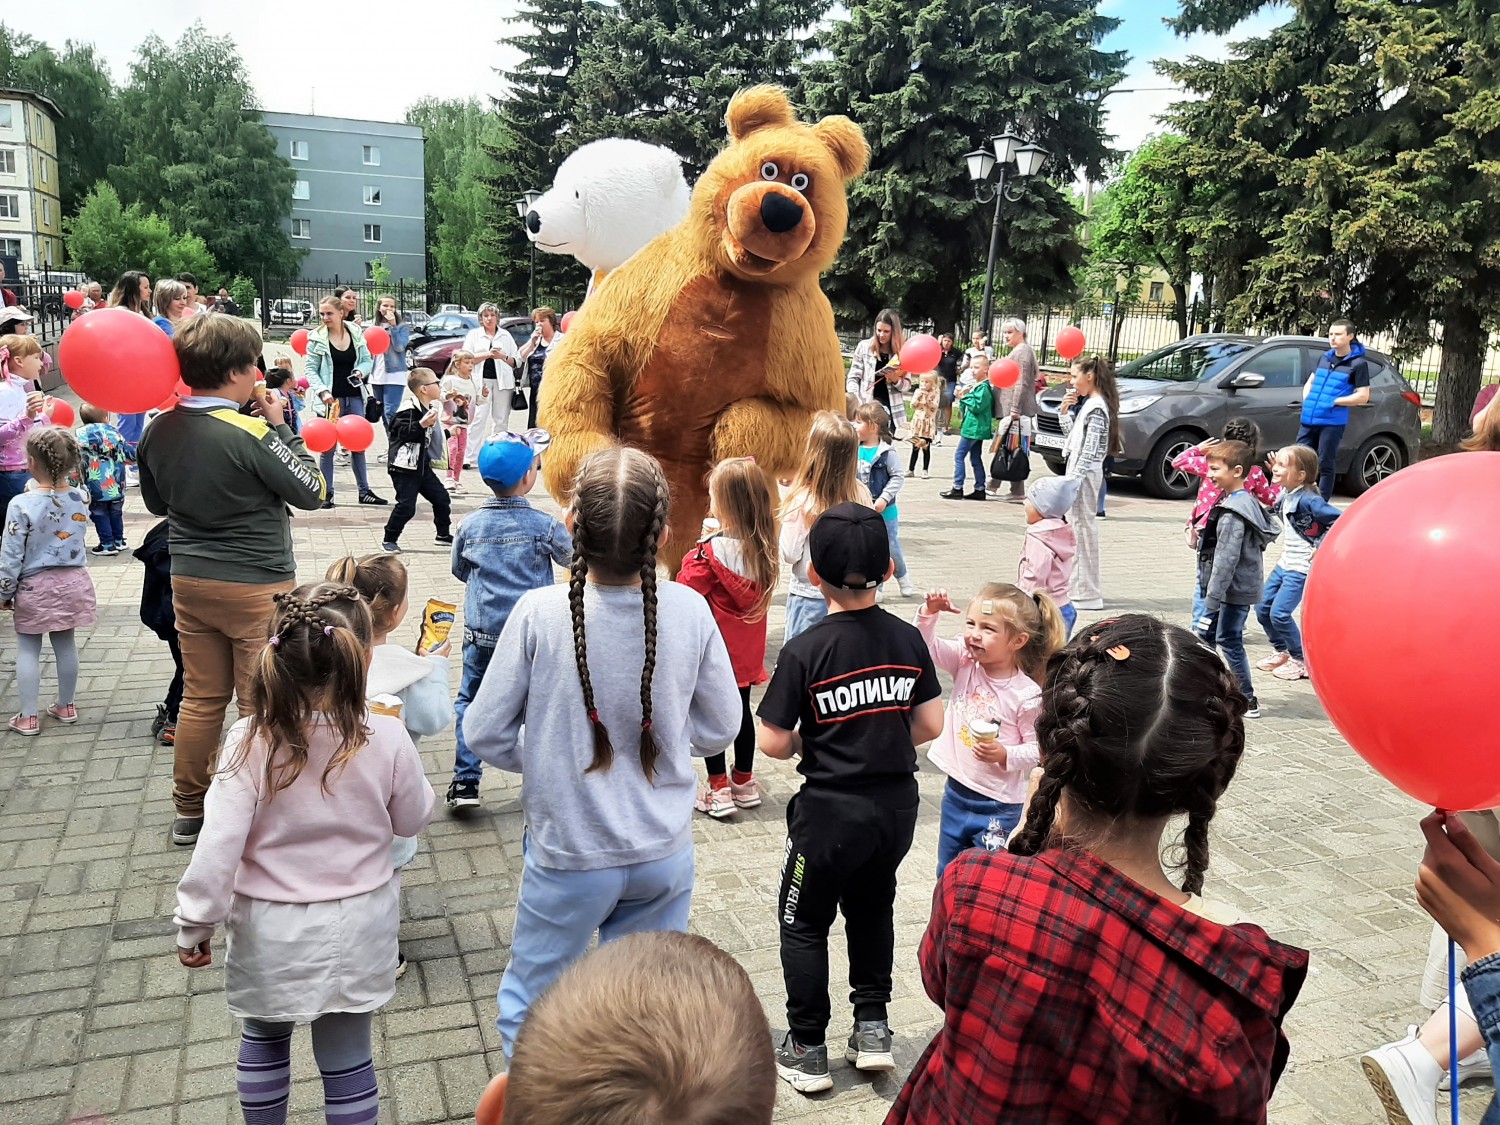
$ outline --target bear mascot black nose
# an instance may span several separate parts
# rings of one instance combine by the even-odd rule
[[[763,222],[770,232],[780,234],[792,230],[800,224],[805,211],[802,205],[777,192],[769,192],[763,197],[760,210]]]
[[[527,228],[533,235],[539,233],[541,226],[541,217],[535,210],[531,210],[526,217],[525,224]]]

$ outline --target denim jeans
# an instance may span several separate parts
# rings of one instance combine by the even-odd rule
[[[1077,610],[1070,602],[1059,607],[1059,611],[1066,628],[1066,638],[1071,638],[1077,619]]]
[[[358,494],[362,496],[370,491],[368,482],[366,454],[362,452],[350,453],[351,464],[358,488]],[[335,450],[331,449],[321,455],[321,471],[326,484],[328,500],[333,501],[335,492],[334,468],[335,464]],[[338,404],[340,416],[352,414],[364,417],[364,400],[357,395],[350,397],[340,397],[335,400]]]
[[[125,542],[123,519],[124,499],[112,500],[95,499],[90,501],[90,516],[98,533],[101,546],[119,545]]]
[[[1304,658],[1301,634],[1293,615],[1303,596],[1307,575],[1276,566],[1266,581],[1261,602],[1256,606],[1256,615],[1275,651],[1288,653],[1299,662]]]
[[[540,866],[530,848],[526,851],[509,961],[498,990],[498,1026],[507,1060],[513,1052],[517,1034],[533,1001],[587,951],[597,930],[601,945],[636,932],[687,931],[694,878],[694,848],[691,844],[660,860],[593,870],[562,870]]]
[[[886,517],[884,522],[888,540],[890,554],[895,566],[894,577],[898,582],[904,580],[907,576],[908,570],[904,558],[899,538],[899,518],[892,518]]]
[[[977,792],[950,778],[946,785],[942,799],[937,874],[940,879],[944,870],[962,851],[976,846],[991,851],[1004,850],[1006,839],[1019,822],[1023,807],[1020,803],[1003,803]]]
[[[1199,621],[1205,616],[1206,610],[1205,598],[1203,594],[1201,584],[1195,581],[1195,586],[1192,601],[1192,610],[1189,627],[1192,631],[1197,631]]]
[[[454,777],[456,781],[479,781],[482,775],[483,763],[467,746],[463,730],[464,717],[468,707],[474,698],[495,652],[493,647],[466,641],[463,646],[463,662],[460,688],[454,706],[456,721],[456,744]]]
[[[1462,985],[1471,1003],[1475,1019],[1483,1034],[1493,1075],[1500,1085],[1500,956],[1491,955],[1472,963],[1462,970]],[[1480,1125],[1500,1125],[1500,1107],[1492,1096]]]
[[[373,387],[372,391],[378,394],[382,404],[384,421],[387,428],[398,409],[407,388],[405,382],[393,385],[384,385]]]
[[[827,614],[827,602],[823,597],[811,598],[789,593],[787,600],[786,622],[784,643],[820,622]]]
[[[31,478],[30,473],[25,469],[12,471],[0,471],[0,519],[4,518],[8,512],[8,506],[11,500],[23,493]]]
[[[1346,427],[1342,425],[1311,425],[1303,424],[1299,430],[1297,444],[1307,446],[1317,452],[1319,460],[1319,490],[1324,500],[1330,500],[1334,490],[1337,453]]]
[[[1243,637],[1244,629],[1251,607],[1225,604],[1219,611],[1204,614],[1209,624],[1199,632],[1205,642],[1218,648],[1230,670],[1236,677],[1244,694],[1251,699],[1255,697],[1248,658],[1245,651]]]
[[[955,452],[953,486],[954,490],[963,491],[965,482],[965,457],[972,468],[974,488],[983,492],[987,476],[983,461],[984,445],[985,439],[961,437]]]

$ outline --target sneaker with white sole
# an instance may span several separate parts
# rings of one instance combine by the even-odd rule
[[[724,819],[734,815],[736,808],[729,786],[716,787],[706,783],[700,789],[694,803],[695,809],[717,819]]]
[[[1257,718],[1261,717],[1261,713],[1257,697],[1252,695],[1248,699],[1248,707],[1244,715],[1245,718]]]
[[[1436,1106],[1436,1093],[1441,1071],[1436,1060],[1410,1033],[1406,1039],[1379,1047],[1361,1056],[1360,1061],[1361,1068],[1385,1111],[1389,1125],[1437,1125]]]
[[[904,577],[897,580],[899,588],[902,597],[909,598],[915,596],[915,590],[913,584],[908,577]]]
[[[450,785],[446,795],[445,802],[450,809],[472,808],[481,805],[478,780],[466,779],[455,779]]]
[[[1296,681],[1307,677],[1306,667],[1304,663],[1294,658],[1290,658],[1274,670],[1272,674],[1275,678],[1286,681]]]
[[[856,1021],[849,1038],[846,1050],[846,1059],[861,1071],[888,1071],[896,1069],[892,1051],[893,1036],[886,1020],[873,1021]]]
[[[832,1089],[833,1081],[829,1073],[827,1049],[826,1044],[810,1047],[804,1046],[796,1041],[792,1033],[788,1030],[776,1047],[776,1059],[779,1076],[799,1092],[806,1094]]]
[[[757,782],[753,776],[742,784],[734,782],[732,774],[729,789],[734,804],[737,808],[744,809],[759,807],[762,802],[762,796]]]
[[[1280,667],[1291,659],[1290,654],[1286,652],[1278,651],[1262,659],[1255,664],[1256,669],[1263,671],[1272,671]]]

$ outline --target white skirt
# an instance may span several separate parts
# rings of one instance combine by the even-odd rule
[[[400,874],[368,893],[332,901],[312,903],[268,902],[235,895],[226,927],[225,987],[228,1006],[233,1016],[267,1021],[305,1023],[332,1012],[369,1012],[382,1006],[394,996],[398,950]]]

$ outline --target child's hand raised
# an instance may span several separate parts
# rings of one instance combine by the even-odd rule
[[[946,590],[940,588],[928,591],[925,597],[922,613],[928,616],[934,616],[941,612],[946,612],[958,614],[962,611],[953,603]]]
[[[177,952],[181,965],[190,968],[200,968],[207,967],[212,964],[211,939],[206,939],[190,950],[178,947]]]

